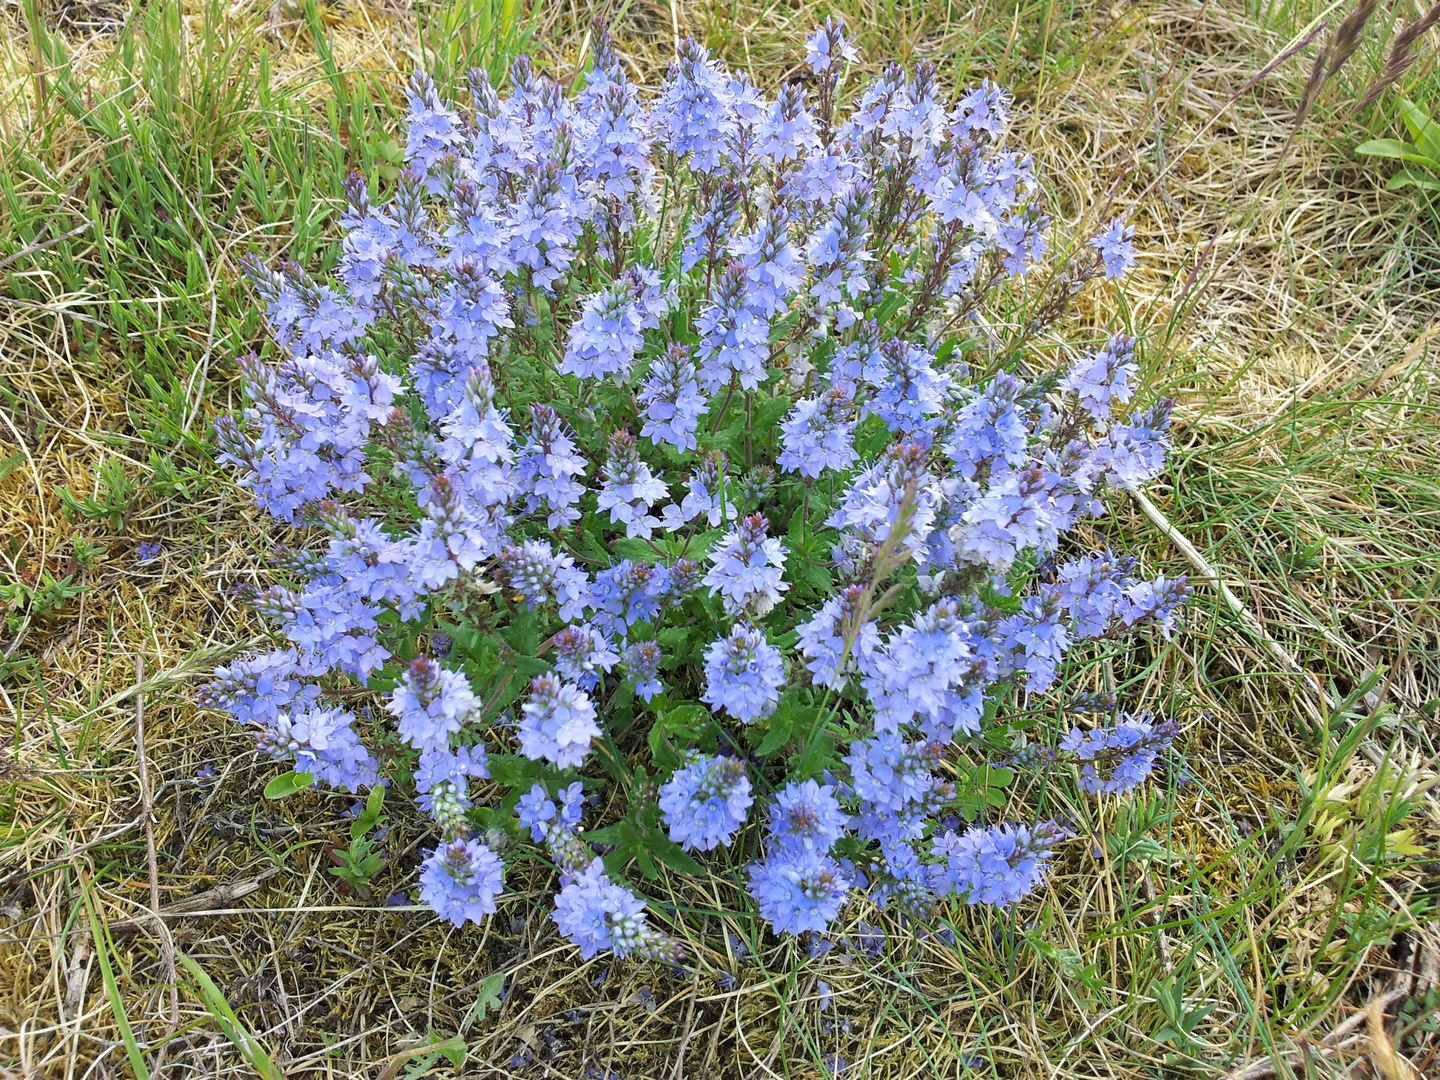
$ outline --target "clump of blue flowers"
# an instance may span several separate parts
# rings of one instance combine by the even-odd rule
[[[752,903],[778,934],[823,934],[860,894],[911,919],[927,919],[945,897],[1003,907],[1035,893],[1068,836],[1061,823],[994,820],[1018,769],[1045,769],[1100,797],[1140,786],[1172,749],[1174,722],[1120,711],[1113,693],[1072,691],[1137,633],[1169,639],[1188,591],[1183,579],[1143,578],[1132,558],[1076,548],[1074,526],[1106,515],[1109,492],[1143,485],[1165,467],[1171,402],[1144,400],[1137,341],[1117,332],[1054,371],[1033,343],[1060,330],[1075,296],[1117,280],[1136,263],[1132,228],[1116,220],[1092,237],[1055,234],[1029,156],[1009,142],[1011,98],[991,83],[952,95],[926,63],[848,87],[855,51],[833,17],[809,38],[804,76],[770,99],[688,40],[656,97],[640,93],[599,27],[590,72],[574,94],[521,59],[501,89],[476,71],[461,102],[444,102],[424,75],[412,83],[405,172],[386,196],[354,177],[335,279],[318,280],[296,265],[248,266],[275,340],[274,359],[243,359],[246,407],[216,426],[221,455],[265,510],[304,535],[303,550],[276,553],[273,583],[244,597],[273,629],[274,648],[216,670],[205,700],[256,730],[264,753],[292,765],[295,784],[410,789],[438,832],[420,871],[420,899],[457,925],[493,913],[518,841],[559,874],[553,922],[582,952],[676,961],[676,937],[653,925],[627,875],[703,871],[693,855],[738,847]],[[1086,718],[1087,727],[1035,724],[1035,716]],[[1025,317],[983,318],[1019,297]],[[585,831],[586,806],[613,808]]]

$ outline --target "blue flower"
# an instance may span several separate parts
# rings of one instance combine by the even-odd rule
[[[1098,251],[1104,267],[1104,276],[1108,279],[1115,279],[1124,275],[1135,264],[1135,255],[1133,242],[1135,227],[1125,225],[1122,219],[1117,218],[1111,221],[1100,234],[1088,241],[1089,245]]]
[[[770,327],[763,307],[755,304],[751,294],[749,269],[741,261],[732,261],[719,275],[712,300],[705,305],[695,319],[695,327],[700,336],[698,352],[700,385],[711,394],[729,386],[734,379],[742,389],[756,390],[767,375]]]
[[[596,623],[614,636],[624,637],[629,628],[640,622],[651,622],[658,616],[668,592],[670,573],[666,566],[635,562],[626,559],[597,574],[590,593],[590,605],[595,614]]]
[[[862,376],[875,390],[865,409],[866,415],[879,415],[891,430],[909,437],[921,436],[935,427],[938,421],[932,418],[942,411],[950,385],[949,376],[933,370],[934,357],[923,349],[902,340],[890,339],[883,343],[879,352],[863,371]]]
[[[695,364],[689,359],[689,348],[679,343],[672,343],[665,354],[655,360],[640,391],[639,400],[645,407],[646,420],[640,433],[642,437],[649,437],[655,445],[669,443],[682,453],[698,448],[695,436],[700,416],[707,409],[707,399],[700,393]]]
[[[531,685],[532,699],[523,706],[519,729],[521,754],[533,760],[547,760],[562,768],[577,766],[584,760],[592,739],[601,736],[594,708],[588,697],[578,686],[563,683],[553,675],[543,674],[534,678]]]
[[[806,42],[807,50],[806,62],[816,75],[829,72],[840,63],[854,63],[858,58],[856,51],[844,38],[844,19],[838,15],[827,16],[824,24],[816,29]]]
[[[658,644],[653,641],[637,641],[627,647],[623,661],[630,677],[634,683],[636,694],[648,702],[664,692],[664,687],[658,676],[662,655]]]
[[[744,763],[736,758],[698,755],[676,772],[661,788],[659,802],[670,837],[686,849],[709,851],[729,841],[743,824],[753,799]]]
[[[480,703],[471,690],[468,679],[461,673],[443,668],[427,658],[420,657],[413,661],[401,677],[401,683],[392,693],[387,708],[397,719],[397,730],[410,745],[422,750],[448,750],[450,737],[479,709]]]
[[[680,46],[678,58],[673,61],[652,115],[657,135],[672,151],[686,156],[690,168],[701,174],[719,171],[723,150],[734,127],[732,94],[729,81],[712,62],[707,49],[690,39],[685,39]]]
[[[530,496],[532,510],[543,507],[548,511],[547,526],[556,529],[576,522],[581,515],[575,506],[584,491],[584,485],[576,479],[585,473],[587,466],[566,424],[550,406],[535,404],[531,406],[531,431],[515,462],[515,476]]]
[[[1149,411],[1133,413],[1127,424],[1114,424],[1094,445],[1076,478],[1086,491],[1095,479],[1103,476],[1108,483],[1127,489],[1133,489],[1160,474],[1170,445],[1169,429],[1173,399],[1163,399]]]
[[[802,782],[791,782],[782,789],[769,809],[770,818],[769,833],[772,839],[770,850],[786,853],[827,854],[842,832],[848,817],[842,810],[831,785],[820,785],[813,778]]]
[[[589,623],[567,626],[555,635],[553,643],[556,655],[554,663],[555,670],[564,680],[576,684],[583,690],[592,691],[598,688],[602,675],[609,672],[620,659],[606,635]]]
[[[1023,599],[1021,612],[1006,618],[998,626],[1000,646],[1009,652],[1004,670],[1026,673],[1026,690],[1036,693],[1045,691],[1054,683],[1059,666],[1070,643],[1068,628],[1059,599],[1051,595],[1037,595]]]
[[[749,891],[756,901],[762,915],[778,934],[799,934],[806,931],[822,933],[837,916],[851,883],[837,862],[826,855],[784,852],[771,855],[763,862],[748,866]]]
[[[819,146],[820,138],[815,121],[805,106],[805,90],[796,84],[787,84],[781,90],[776,100],[756,127],[755,136],[755,152],[777,164],[798,159]]]
[[[582,958],[589,959],[602,949],[613,950],[619,959],[633,955],[638,958],[675,962],[683,956],[678,943],[649,927],[644,916],[644,902],[610,880],[601,861],[596,859],[566,882],[557,897],[553,919],[562,934],[580,949]]]
[[[853,444],[855,422],[850,394],[843,387],[834,387],[818,398],[801,399],[781,425],[783,451],[777,456],[776,462],[781,468],[814,479],[827,470],[845,471],[859,459]]]
[[[1157,626],[1164,637],[1168,639],[1174,631],[1179,610],[1185,603],[1191,591],[1185,574],[1170,580],[1161,575],[1152,581],[1134,582],[1126,585],[1123,602],[1117,604],[1117,612],[1123,625],[1129,627],[1149,622]]]
[[[782,579],[786,548],[776,539],[768,537],[766,519],[760,513],[738,521],[735,530],[723,536],[719,547],[710,553],[709,558],[714,564],[703,578],[712,595],[720,595],[726,612],[732,615],[746,613],[758,617],[768,613],[791,586]]]
[[[762,631],[742,622],[734,627],[729,635],[719,638],[706,649],[705,672],[706,688],[701,700],[715,708],[722,709],[748,725],[773,714],[779,700],[779,691],[784,683],[784,662],[779,650],[767,642]]]
[[[813,618],[798,627],[798,650],[807,660],[807,666],[816,685],[842,690],[848,679],[848,674],[859,665],[870,666],[872,654],[880,647],[879,631],[871,620],[861,621],[866,613],[862,608],[866,591],[861,585],[851,585],[827,599]]]
[[[643,315],[638,302],[636,283],[632,276],[627,275],[606,289],[583,300],[581,317],[571,324],[565,354],[557,370],[562,374],[572,374],[585,378],[613,376],[622,381],[628,377],[633,362],[643,345]]]
[[[263,729],[258,740],[258,751],[275,759],[293,762],[295,772],[311,774],[317,782],[354,792],[363,786],[372,786],[380,781],[378,763],[361,742],[353,726],[356,718],[352,713],[330,708],[311,708],[280,713]]]
[[[430,905],[440,917],[457,926],[470,922],[479,923],[483,917],[496,911],[495,899],[503,889],[503,869],[499,858],[487,845],[471,839],[457,839],[438,848],[427,857],[420,872],[420,894],[422,902]]]
[[[1102,636],[1122,607],[1134,560],[1108,551],[1095,556],[1085,556],[1062,564],[1058,569],[1056,595],[1071,617],[1071,630],[1077,640]]]
[[[1091,794],[1119,794],[1139,786],[1152,772],[1160,754],[1171,746],[1177,732],[1174,724],[1168,721],[1157,723],[1147,716],[1123,715],[1113,726],[1097,728],[1087,733],[1073,727],[1060,744],[1060,749],[1074,755],[1081,764],[1080,787]]]
[[[609,510],[611,523],[625,523],[627,536],[649,538],[661,522],[650,514],[651,507],[669,496],[668,486],[653,475],[649,465],[639,459],[635,438],[630,432],[621,430],[610,437],[610,453],[605,466],[603,483],[596,505],[601,512]]]
[[[784,203],[777,201],[752,231],[735,238],[730,245],[730,253],[746,267],[746,303],[768,319],[787,312],[792,297],[804,281],[806,267],[800,251],[791,240],[791,215]]]
[[[1127,335],[1113,335],[1103,348],[1092,354],[1079,360],[1060,381],[1060,387],[1076,395],[1082,407],[1098,422],[1109,419],[1113,402],[1125,403],[1130,400],[1133,392],[1130,383],[1139,369],[1134,361],[1135,340]]]
[[[1046,865],[1054,853],[1054,846],[1067,835],[1057,824],[1050,822],[1030,828],[1021,825],[975,826],[959,836],[951,829],[934,840],[934,853],[946,862],[936,873],[937,883],[942,892],[954,892],[972,905],[983,904],[1007,906],[1032,893],[1042,883]]]

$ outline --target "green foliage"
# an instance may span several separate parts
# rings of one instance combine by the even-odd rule
[[[101,971],[103,986],[128,1059],[137,1080],[148,1080],[151,1076],[137,1042],[126,1012],[110,958],[113,951],[113,944],[106,928],[100,923],[89,888],[85,886],[82,901],[89,924],[92,942]]]
[[[55,613],[65,606],[68,600],[85,592],[89,586],[74,581],[74,574],[58,578],[48,570],[41,570],[36,583],[32,584],[18,578],[5,582],[0,582],[0,603],[8,604],[14,611],[36,618]]]
[[[1152,1001],[1158,1005],[1165,1021],[1151,1036],[1158,1042],[1171,1045],[1184,1056],[1180,1059],[1186,1064],[1198,1064],[1197,1059],[1204,1054],[1206,1048],[1195,1037],[1196,1028],[1218,1007],[1218,1002],[1212,1002],[1189,1008],[1186,1004],[1185,984],[1182,979],[1157,979],[1151,986]]]
[[[72,538],[75,560],[86,569],[92,569],[96,559],[105,553],[106,549],[98,543],[77,533]]]
[[[120,460],[112,459],[101,465],[97,479],[96,494],[91,496],[77,496],[66,486],[57,487],[57,493],[67,514],[74,520],[104,520],[114,532],[122,532],[125,518],[129,515],[138,492],[137,485],[130,478]]]
[[[430,1044],[420,1050],[412,1052],[416,1056],[406,1065],[405,1080],[416,1080],[425,1075],[438,1064],[441,1059],[448,1060],[454,1069],[461,1070],[468,1054],[468,1047],[463,1038],[457,1035],[442,1040],[438,1034],[431,1032],[428,1037]]]
[[[704,876],[705,870],[699,863],[667,835],[662,822],[658,805],[652,801],[633,801],[625,817],[611,825],[585,833],[586,842],[612,845],[614,849],[603,857],[605,868],[613,877],[620,877],[632,861],[647,879],[659,878],[659,864],[688,875]]]
[[[1387,190],[1396,191],[1412,187],[1427,194],[1440,193],[1440,127],[1425,110],[1407,98],[1400,97],[1401,118],[1410,135],[1411,142],[1387,138],[1370,140],[1359,145],[1355,152],[1365,155],[1399,160],[1405,163],[1387,182]]]
[[[224,994],[199,964],[184,953],[176,952],[175,958],[193,978],[198,986],[203,1004],[224,1034],[255,1073],[263,1080],[284,1080],[284,1074],[239,1018]]]
[[[422,15],[420,26],[422,45],[428,62],[426,66],[442,94],[448,96],[463,88],[468,72],[473,68],[484,70],[496,86],[504,78],[512,58],[528,51],[540,10],[540,0],[534,0],[528,11],[524,0],[443,0],[427,9]]]
[[[268,782],[264,789],[264,798],[272,800],[278,800],[286,798],[300,791],[309,789],[314,783],[314,776],[310,773],[291,771],[275,777]]]
[[[478,1023],[483,1021],[490,1010],[497,1012],[502,1008],[505,974],[501,971],[488,976],[480,985],[474,1005],[471,1010],[470,1017],[473,1022]]]
[[[342,848],[333,845],[329,850],[329,857],[334,864],[328,871],[341,880],[361,898],[368,899],[370,895],[369,883],[387,861],[385,855],[375,849],[384,834],[369,835],[380,828],[384,819],[383,807],[386,789],[382,784],[372,788],[363,806],[350,826],[348,847]]]

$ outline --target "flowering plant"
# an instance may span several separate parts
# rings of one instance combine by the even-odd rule
[[[988,821],[1018,769],[1074,765],[1081,789],[1114,794],[1142,783],[1175,736],[1172,724],[1117,712],[1113,696],[1075,693],[1078,671],[1142,625],[1168,636],[1187,591],[1183,580],[1142,580],[1128,557],[1062,550],[1076,521],[1105,514],[1107,491],[1142,484],[1164,465],[1170,403],[1116,416],[1135,392],[1135,343],[1119,334],[1058,372],[1031,375],[1035,338],[1057,324],[1081,290],[1132,265],[1132,232],[1119,221],[1066,257],[1054,259],[1031,157],[1007,148],[1009,96],[988,82],[946,105],[932,67],[888,68],[840,115],[844,77],[855,54],[833,18],[809,39],[809,78],[769,99],[686,41],[655,100],[644,99],[599,29],[590,73],[574,97],[520,59],[502,95],[477,71],[464,106],[444,103],[423,75],[413,82],[404,175],[384,206],[353,178],[337,281],[320,283],[295,266],[247,268],[267,307],[277,358],[242,360],[248,407],[217,424],[221,454],[268,512],[320,541],[275,555],[274,583],[247,598],[274,626],[277,648],[217,670],[207,701],[258,729],[262,750],[294,765],[289,784],[412,789],[441,836],[420,870],[420,897],[456,924],[493,913],[514,840],[536,843],[561,874],[553,920],[583,952],[676,959],[677,943],[652,925],[624,870],[702,872],[692,853],[745,844],[748,893],[776,933],[824,932],[855,889],[920,920],[949,894],[973,904],[1012,904],[1037,887],[1066,827]],[[623,816],[584,832],[585,808],[618,787]],[[1037,715],[1113,714],[1085,730],[1035,727]],[[373,693],[384,707],[347,708]]]

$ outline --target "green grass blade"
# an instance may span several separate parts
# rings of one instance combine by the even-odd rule
[[[236,1048],[242,1057],[263,1080],[284,1080],[283,1073],[240,1020],[219,988],[193,959],[178,951],[175,958],[191,975],[199,986],[204,1004],[223,1032]]]
[[[86,885],[82,882],[82,895],[91,930],[93,946],[101,969],[103,984],[131,1066],[138,1080],[150,1080],[150,1074],[133,1032],[123,1005],[109,957],[110,950],[108,937],[96,914]]]

